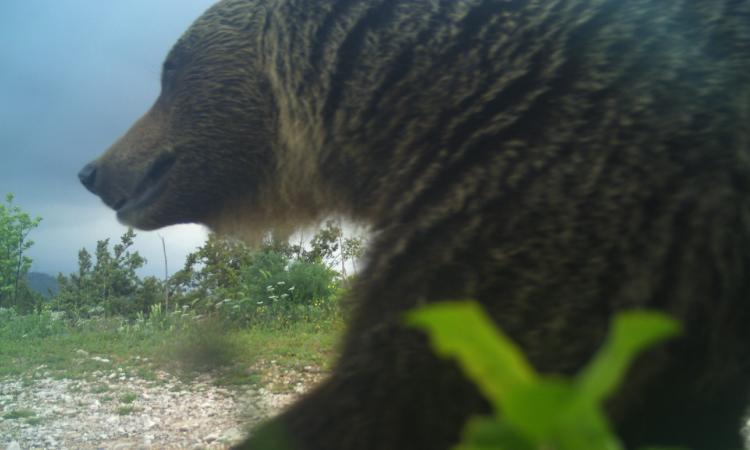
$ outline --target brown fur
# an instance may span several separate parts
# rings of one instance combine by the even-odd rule
[[[161,95],[149,113],[80,176],[126,223],[148,229],[186,221],[202,222],[222,232],[254,235],[275,228],[290,229],[335,213],[371,223],[376,233],[367,264],[349,295],[356,308],[332,377],[245,443],[242,448],[277,449],[276,430],[304,450],[446,449],[457,440],[459,429],[470,415],[487,411],[487,405],[452,365],[433,357],[422,335],[402,328],[403,312],[421,303],[446,299],[476,298],[522,347],[538,370],[571,374],[598,349],[613,311],[639,307],[660,308],[685,322],[685,337],[642,358],[607,408],[627,444],[686,445],[696,450],[740,448],[739,430],[750,383],[750,2],[733,0],[558,0],[517,2],[501,0],[224,0],[209,10],[185,33],[166,59]],[[140,206],[133,200],[151,186],[159,186]]]

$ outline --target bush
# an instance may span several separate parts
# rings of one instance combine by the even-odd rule
[[[68,327],[62,313],[45,310],[37,314],[22,315],[9,308],[0,308],[0,339],[5,339],[9,340],[21,338],[44,338],[57,335],[66,334]]]

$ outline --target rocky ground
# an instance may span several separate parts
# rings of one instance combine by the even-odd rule
[[[263,364],[261,381],[257,385],[227,388],[216,386],[209,374],[185,382],[165,372],[156,372],[156,379],[145,380],[126,375],[117,370],[95,372],[85,380],[58,379],[44,375],[27,380],[0,380],[0,450],[53,449],[76,449],[225,448],[239,441],[248,429],[281,409],[323,376],[317,368],[307,367],[296,370],[281,369],[273,361]]]

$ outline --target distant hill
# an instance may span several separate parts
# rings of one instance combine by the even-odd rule
[[[52,296],[56,295],[59,289],[56,278],[48,274],[39,272],[29,272],[26,278],[27,284],[30,288],[46,297],[50,297],[50,291]]]

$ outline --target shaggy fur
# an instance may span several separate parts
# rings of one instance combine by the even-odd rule
[[[279,436],[304,450],[443,450],[455,443],[464,420],[489,408],[453,365],[433,356],[421,334],[402,328],[403,312],[421,303],[475,297],[522,347],[536,368],[544,372],[575,373],[599,347],[613,312],[640,307],[660,309],[684,321],[685,337],[642,356],[607,409],[627,444],[683,444],[695,450],[739,449],[739,426],[747,403],[750,373],[750,2],[739,0],[223,0],[204,14],[179,40],[165,61],[161,95],[148,113],[80,176],[86,185],[117,211],[121,221],[146,229],[194,220],[221,232],[248,235],[307,224],[333,213],[370,223],[376,232],[367,263],[349,296],[356,308],[332,377],[244,443],[242,449],[280,449]]]

